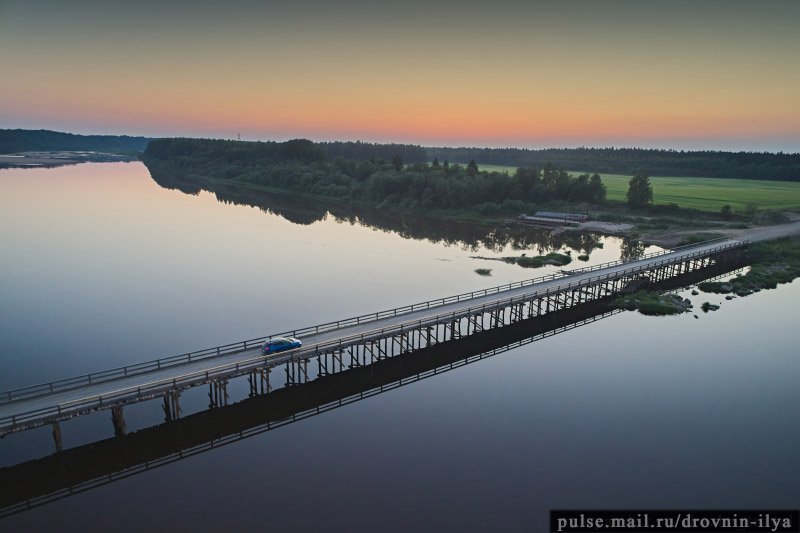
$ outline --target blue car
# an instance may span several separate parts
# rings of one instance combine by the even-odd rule
[[[300,347],[303,343],[299,340],[292,337],[274,337],[269,340],[262,346],[262,354],[271,354],[283,351],[291,350]]]

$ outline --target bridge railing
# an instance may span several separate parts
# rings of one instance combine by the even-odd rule
[[[535,278],[418,303],[307,327],[200,350],[91,373],[83,375],[15,389],[0,393],[0,404],[7,403],[133,376],[215,357],[234,354],[259,347],[271,338],[285,336],[302,337],[341,329],[426,309],[434,308],[529,286],[543,282],[644,260],[708,245],[714,242],[727,240],[723,238],[685,246],[673,249],[654,252],[628,260],[618,260],[573,270],[557,272]]]
[[[349,346],[399,334],[425,326],[441,323],[447,320],[454,320],[556,294],[628,275],[642,273],[657,267],[674,263],[670,258],[658,262],[629,267],[623,270],[589,277],[526,294],[459,309],[446,313],[420,319],[416,321],[380,328],[341,338],[322,342],[281,355],[265,355],[187,373],[177,377],[161,379],[118,389],[101,395],[93,395],[57,404],[53,406],[19,413],[0,418],[0,429],[15,426],[36,420],[58,417],[64,412],[72,413],[107,407],[132,398],[151,397],[166,391],[188,387],[215,379],[227,378],[265,366],[272,367],[286,363],[310,358],[334,349],[341,350]],[[718,246],[682,256],[682,260],[704,257],[721,251],[746,245],[750,241],[742,241]]]
[[[684,246],[669,250],[661,250],[630,259],[622,259],[582,268],[562,271],[526,280],[460,294],[448,297],[426,301],[384,311],[362,315],[342,320],[299,329],[271,336],[291,336],[300,337],[311,334],[316,334],[361,324],[368,322],[441,306],[524,287],[543,282],[566,277],[577,274],[644,260],[663,255],[670,254],[702,246],[706,246],[712,243],[730,240],[726,238],[720,238]]]
[[[598,270],[615,266],[625,263],[631,263],[669,254],[678,253],[683,251],[708,245],[717,242],[731,241],[727,236],[698,243],[690,244],[670,249],[661,250],[645,254],[626,260],[617,260],[608,262],[570,270],[570,275]]]
[[[87,480],[42,496],[35,496],[19,503],[0,508],[0,519],[22,511],[27,510],[128,477],[137,473],[162,466],[266,432],[293,423],[393,390],[408,384],[417,382],[520,347],[547,338],[566,332],[623,312],[621,309],[613,309],[594,316],[582,319],[538,334],[534,336],[463,358],[455,362],[450,363],[381,385],[376,385],[360,392],[354,392],[342,397],[302,411],[296,412],[284,419],[266,422],[198,444],[192,444],[179,450],[160,457]]]

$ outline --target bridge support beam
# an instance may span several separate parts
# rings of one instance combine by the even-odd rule
[[[513,307],[512,316],[512,322],[520,321],[524,319],[525,302],[517,304]]]
[[[400,341],[400,354],[410,353],[414,351],[413,338],[414,340],[414,331],[412,330],[401,333],[399,341]]]
[[[219,379],[221,380],[216,380],[209,383],[209,408],[221,407],[228,404],[228,394],[227,389],[228,379]]]
[[[127,430],[123,412],[123,408],[120,404],[119,406],[112,407],[111,411],[112,419],[112,425],[113,423],[115,438],[126,434]]]
[[[296,384],[294,364],[290,361],[285,364],[285,369],[286,377],[285,386],[289,387],[288,386]]]
[[[435,343],[433,341],[434,333],[438,342],[438,328],[433,327],[428,325],[425,329],[426,341],[426,346],[429,347]]]
[[[252,371],[248,376],[249,390],[249,396],[251,397],[268,393],[271,389],[269,379],[270,369],[261,368]]]
[[[302,382],[308,382],[309,378],[308,377],[308,369],[307,371],[308,364],[308,360],[306,359],[302,359],[302,360],[297,362],[299,368],[299,372],[302,376]]]
[[[181,411],[179,399],[180,397],[180,390],[172,390],[174,391],[169,391],[164,394],[164,401],[163,408],[165,415],[165,421],[169,422],[176,420],[180,417]]]
[[[462,336],[461,331],[461,319],[456,319],[458,320],[453,320],[450,324],[450,329],[451,331],[449,340],[454,340],[459,338]]]
[[[388,357],[388,343],[384,338],[382,343],[380,339],[377,341],[377,345],[378,351],[377,360],[382,360]]]
[[[308,362],[308,358],[296,361],[289,361],[285,364],[286,378],[285,386],[290,386],[304,383],[309,381],[307,368]],[[342,363],[343,350],[338,358],[340,365],[340,371],[344,369],[344,365]],[[335,362],[333,365],[335,372]],[[334,352],[334,360],[336,356]]]
[[[482,312],[480,315],[471,315],[468,317],[467,330],[467,335],[473,334],[484,330],[483,323],[483,318],[484,316]],[[478,317],[481,317],[479,322]]]
[[[54,441],[56,452],[61,452],[63,449],[62,437],[61,432],[60,425],[58,421],[52,423],[52,434]]]
[[[358,367],[363,366],[360,360],[359,355],[359,349],[357,345],[355,346],[348,346],[348,354],[350,359],[349,368],[354,368]],[[306,379],[307,381],[307,374]]]

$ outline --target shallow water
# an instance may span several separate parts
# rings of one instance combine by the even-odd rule
[[[544,530],[549,508],[792,507],[800,498],[797,414],[800,410],[798,338],[791,311],[800,294],[798,282],[729,302],[716,295],[693,296],[697,314],[651,319],[628,311],[336,410],[1,520],[0,530],[21,531],[45,528],[141,530],[274,527],[280,530],[415,530],[510,528]],[[379,227],[314,215],[298,224],[263,209],[232,203],[230,191],[192,195],[160,187],[139,162],[0,171],[0,321],[0,389],[6,389],[543,275],[559,267],[530,270],[496,261],[472,259],[549,251],[532,237],[484,238],[453,228],[462,238],[439,240],[448,229],[363,215]],[[0,440],[0,465],[51,453],[49,429],[42,428]],[[66,447],[113,435],[106,412],[62,423]],[[129,431],[160,422],[158,402],[144,402],[126,412]],[[567,269],[620,258],[622,240],[603,237],[603,249],[593,249],[589,263],[574,261]],[[203,408],[202,391],[186,401],[189,412]],[[704,314],[698,309],[703,300],[722,304],[720,311]],[[477,276],[475,268],[492,268],[492,277]]]

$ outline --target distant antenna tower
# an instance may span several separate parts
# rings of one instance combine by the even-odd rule
[[[237,133],[237,140],[239,141],[241,140],[240,133]]]

